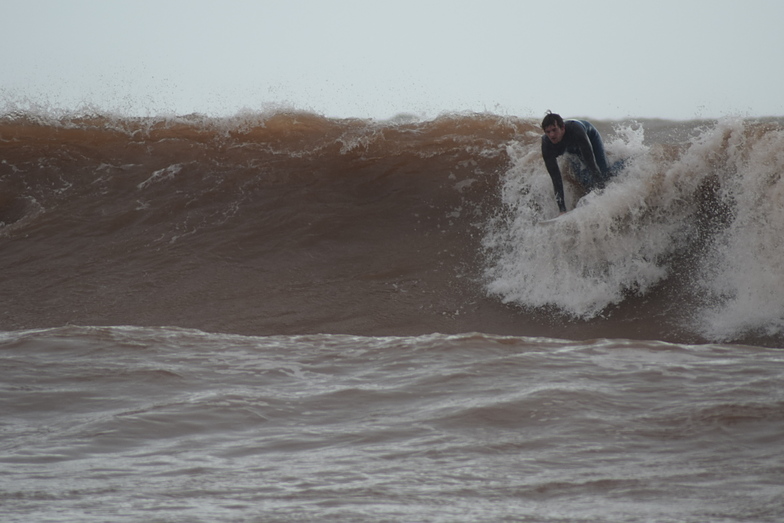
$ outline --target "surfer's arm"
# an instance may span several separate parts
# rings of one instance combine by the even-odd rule
[[[566,212],[564,193],[563,181],[559,166],[555,154],[551,151],[549,149],[543,139],[542,148],[542,153],[545,165],[552,181],[558,207],[561,213]]]

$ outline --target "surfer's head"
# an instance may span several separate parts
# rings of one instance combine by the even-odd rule
[[[562,140],[565,130],[563,119],[560,115],[548,111],[545,116],[542,122],[542,129],[553,144],[557,144]]]
[[[548,110],[542,122],[541,126],[543,130],[550,126],[555,125],[558,127],[564,127],[564,122],[561,116]]]

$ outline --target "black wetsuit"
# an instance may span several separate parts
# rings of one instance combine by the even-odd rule
[[[554,145],[546,135],[542,135],[542,153],[544,161],[553,183],[557,203],[561,212],[566,212],[564,196],[563,182],[557,158],[567,152],[578,156],[587,169],[576,169],[576,176],[579,182],[589,191],[596,187],[602,187],[609,177],[609,173],[603,143],[597,130],[588,121],[568,120],[564,122],[565,132],[561,141]]]

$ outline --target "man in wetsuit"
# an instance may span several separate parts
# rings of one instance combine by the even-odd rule
[[[564,122],[560,115],[548,112],[542,122],[542,128],[545,133],[542,137],[542,153],[545,164],[552,180],[560,213],[566,213],[562,175],[556,158],[568,152],[575,155],[581,160],[573,162],[572,167],[578,182],[589,192],[595,188],[603,188],[610,175],[607,164],[603,143],[600,135],[593,125],[586,121],[578,120],[568,120]]]

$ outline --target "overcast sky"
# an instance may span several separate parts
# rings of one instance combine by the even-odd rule
[[[246,109],[257,111],[280,105],[338,117],[389,118],[401,112],[433,117],[443,112],[482,111],[538,118],[549,108],[564,115],[599,118],[652,117],[683,119],[699,117],[784,116],[784,0],[593,0],[390,0],[0,0],[0,109],[34,106],[65,110],[90,108],[136,115],[201,113],[227,116]]]

